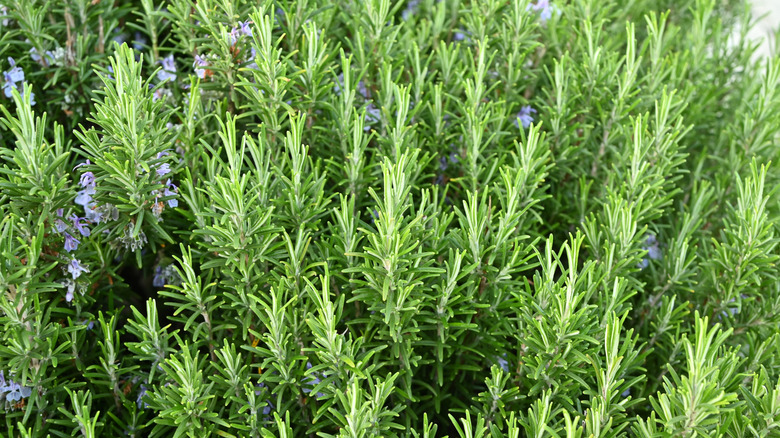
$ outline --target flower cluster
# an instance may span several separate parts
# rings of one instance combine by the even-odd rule
[[[643,269],[649,266],[649,259],[658,260],[662,258],[662,253],[655,235],[651,234],[648,234],[642,247],[643,250],[647,251],[647,255],[639,264],[639,268]]]
[[[22,386],[10,379],[6,380],[3,371],[0,371],[0,396],[4,396],[5,400],[12,402],[17,402],[24,398],[28,398],[32,393],[32,388]]]
[[[172,54],[159,61],[162,65],[162,69],[157,72],[157,76],[158,80],[162,82],[168,80],[175,81],[177,77],[177,70],[175,60]]]
[[[534,122],[534,117],[530,114],[534,114],[538,112],[530,106],[526,105],[521,108],[520,112],[517,113],[516,118],[515,125],[519,128],[520,124],[522,124],[522,127],[526,129]]]
[[[194,59],[193,66],[196,74],[200,79],[210,78],[213,74],[213,72],[207,68],[211,65],[205,56],[203,56],[196,54]]]
[[[176,185],[172,183],[170,179],[168,179],[162,192],[158,190],[152,191],[152,195],[156,198],[152,206],[152,214],[159,220],[165,207],[165,202],[161,201],[160,198],[168,198],[167,203],[170,208],[174,208],[178,207],[178,200],[174,197],[177,195],[178,189]],[[169,165],[164,162],[165,167]],[[158,176],[160,173],[160,169],[158,169]],[[167,171],[171,171],[166,167]]]
[[[534,4],[529,4],[526,9],[528,11],[540,12],[539,18],[542,24],[546,24],[547,21],[551,18],[553,13],[561,14],[560,9],[550,3],[550,0],[539,0]]]
[[[444,155],[439,158],[439,169],[442,173],[437,174],[436,183],[438,185],[443,185],[445,182],[445,177],[444,172],[449,168],[450,164],[455,164],[459,162],[458,154],[453,150],[448,155]]]
[[[64,56],[64,49],[60,48],[57,49],[58,53],[53,52],[49,50],[45,51],[43,55],[39,54],[36,48],[34,47],[29,50],[31,59],[42,66],[46,66],[50,65],[54,63],[57,55]]]
[[[181,278],[176,270],[174,266],[169,264],[165,266],[157,265],[155,268],[155,272],[153,278],[152,285],[155,287],[163,287],[169,284],[181,284]]]
[[[305,382],[306,387],[305,385],[302,389],[304,393],[309,394],[312,390],[312,388],[321,383],[321,378],[325,377],[320,373],[313,373],[309,375]],[[324,393],[319,392],[315,395],[318,399],[324,397]],[[307,367],[306,365],[307,370],[312,368],[311,362],[307,362]]]
[[[4,82],[2,86],[4,94],[7,98],[12,98],[12,91],[15,87],[23,96],[24,90],[23,86],[25,82],[25,74],[21,67],[17,66],[15,60],[9,56],[8,60],[11,68],[3,73]],[[29,100],[32,107],[36,104],[34,93],[30,92]]]
[[[3,27],[7,27],[10,23],[12,21],[8,18],[4,18],[9,16],[8,9],[8,7],[4,5],[0,5],[0,17],[2,17],[2,20],[0,20],[0,25],[1,23]]]
[[[237,42],[241,40],[245,36],[252,37],[252,30],[250,26],[251,22],[252,21],[248,20],[243,22],[239,22],[238,26],[234,27],[229,34],[229,40],[232,46],[235,46]]]
[[[148,403],[146,403],[143,399],[147,394],[147,390],[148,388],[142,383],[140,386],[137,397],[136,402],[138,409],[145,409],[149,407]]]
[[[419,6],[420,0],[409,0],[408,4],[407,2],[406,8],[402,11],[402,19],[406,21],[407,20],[413,15],[416,13]]]

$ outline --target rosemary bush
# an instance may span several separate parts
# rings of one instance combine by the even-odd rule
[[[752,23],[748,6],[737,0],[408,0],[259,0],[63,0],[4,0],[0,10],[0,70],[4,71],[0,101],[0,402],[6,436],[443,437],[780,436],[780,283],[777,276],[780,168],[780,58],[754,59],[756,44],[744,36]]]

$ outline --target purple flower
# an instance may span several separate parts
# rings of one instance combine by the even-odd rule
[[[138,51],[142,51],[147,43],[147,41],[145,37],[139,32],[135,32],[134,37],[134,39],[132,43],[134,50]]]
[[[658,242],[656,236],[652,234],[648,234],[642,247],[643,250],[647,251],[647,257],[642,259],[638,265],[641,270],[649,266],[649,260],[660,260],[662,257],[662,253]]]
[[[410,17],[416,13],[420,0],[410,0],[407,4],[406,8],[402,11],[402,19],[405,21],[409,19]]]
[[[171,172],[170,165],[169,163],[163,163],[157,168],[156,172],[158,176],[163,176]]]
[[[312,387],[320,384],[321,380],[320,378],[322,375],[318,373],[311,373],[308,377],[305,383],[312,386]],[[304,393],[308,394],[311,392],[311,388],[303,387],[302,389]],[[316,395],[317,398],[321,398],[325,395],[319,391]],[[312,367],[311,363],[307,361],[307,369],[311,369]]]
[[[154,274],[152,285],[155,287],[164,287],[166,283],[166,276],[163,275],[163,271],[162,267],[158,265],[155,269],[155,276]]]
[[[11,68],[4,73],[4,78],[6,83],[16,87],[18,82],[24,82],[25,78],[24,72],[20,67],[16,66],[15,60],[9,56],[8,60]],[[11,97],[10,92],[6,92],[6,97]]]
[[[84,163],[81,163],[77,165],[73,168],[73,171],[78,168],[83,166],[87,166],[92,164],[88,158]]]
[[[80,183],[82,187],[87,188],[96,186],[95,185],[95,177],[93,173],[89,171],[81,175],[79,183]]]
[[[10,379],[7,381],[3,380],[2,385],[0,385],[0,393],[5,393],[5,399],[10,402],[19,402],[22,398],[26,398],[30,396],[32,392],[32,389],[28,387],[24,387]]]
[[[246,60],[245,62],[250,62],[251,60],[251,63],[246,65],[246,68],[253,69],[258,69],[257,63],[254,61],[256,57],[256,50],[253,46],[250,49],[250,55]]]
[[[175,80],[177,77],[176,73],[177,71],[175,61],[172,54],[158,62],[162,63],[162,70],[157,73],[158,80],[162,81],[169,80]]]
[[[508,372],[509,370],[508,365],[508,361],[505,359],[506,355],[505,353],[503,357],[498,358],[498,364],[504,372]]]
[[[246,36],[252,36],[252,30],[250,26],[251,22],[252,21],[248,20],[247,21],[240,23],[239,22],[239,27],[242,34]]]
[[[624,398],[629,397],[631,393],[630,388],[627,389],[620,395]]]
[[[78,205],[86,206],[92,202],[92,198],[91,195],[95,193],[94,189],[86,189],[78,192],[74,202]]]
[[[91,232],[89,228],[87,228],[86,224],[82,224],[81,222],[82,220],[86,220],[86,218],[80,218],[74,214],[69,218],[73,221],[74,227],[78,230],[81,235],[86,237],[90,236]]]
[[[534,120],[531,114],[538,112],[531,107],[526,105],[521,108],[520,112],[518,112],[517,117],[518,121],[515,122],[516,126],[520,127],[519,126],[518,122],[522,124],[523,128],[528,128]]]
[[[439,162],[439,167],[441,171],[445,171],[448,167],[448,161],[446,156],[441,156]]]
[[[15,88],[21,92],[24,99],[24,94],[23,84],[25,79],[25,75],[22,69],[16,65],[15,60],[9,56],[8,60],[11,66],[11,68],[3,73],[4,82],[2,88],[6,97],[11,98],[12,96],[12,89]],[[34,93],[30,92],[30,105],[35,106]]]
[[[54,224],[55,228],[55,229],[58,233],[62,233],[63,231],[67,229],[67,224],[61,220],[60,219],[56,219]]]
[[[69,252],[74,251],[72,250],[77,250],[78,246],[80,243],[80,241],[69,234],[69,233],[65,232],[64,234],[65,236],[64,249]]]
[[[74,291],[72,288],[68,290],[68,291],[65,298],[68,303],[72,302],[72,301],[74,297]]]
[[[40,55],[35,47],[30,49],[30,56],[32,60],[43,65],[51,64],[54,60],[54,56],[53,52],[49,51],[45,51],[43,56]],[[43,63],[40,61],[44,61]]]
[[[381,114],[381,110],[373,104],[369,104],[366,109],[365,120],[366,122],[364,127],[364,131],[368,131],[371,129],[372,125],[378,123],[380,120]]]
[[[58,217],[62,218],[64,214],[64,209],[62,208],[60,208],[56,210],[56,213]]]
[[[73,279],[77,279],[81,274],[83,272],[89,272],[89,270],[81,265],[79,260],[74,258],[69,262],[67,270],[71,274]]]
[[[146,386],[143,384],[141,384],[137,398],[137,405],[140,410],[143,406],[143,408],[147,408],[149,405],[145,402],[142,399],[146,396],[147,390]]]
[[[210,65],[206,58],[196,54],[195,59],[193,66],[197,75],[201,79],[205,79],[206,75],[206,68]]]
[[[0,17],[8,17],[8,7],[3,5],[0,5]],[[10,19],[6,18],[4,18],[0,23],[1,23],[3,27],[8,26],[11,21]]]
[[[556,12],[560,13],[560,10],[555,6],[550,4],[550,0],[538,0],[536,4],[529,4],[526,9],[528,11],[532,10],[535,11],[541,11],[540,16],[540,20],[543,25],[552,17],[552,13]]]
[[[177,187],[171,183],[170,179],[165,182],[167,186],[163,193],[163,197],[175,196],[177,195],[176,190],[177,192]],[[178,201],[176,198],[167,200],[169,207],[174,208],[178,207]]]
[[[114,29],[114,33],[117,34],[117,35],[111,39],[120,45],[125,42],[127,36],[123,33],[121,28],[118,27]]]

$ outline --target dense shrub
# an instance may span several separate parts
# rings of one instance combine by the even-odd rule
[[[751,16],[742,2],[721,0],[479,0],[341,1],[153,0],[5,0],[0,10],[0,68],[5,72],[0,100],[0,263],[0,401],[8,436],[405,436],[409,437],[590,436],[780,436],[780,284],[777,280],[780,171],[775,163],[780,146],[780,58],[755,59],[755,45],[744,37]]]

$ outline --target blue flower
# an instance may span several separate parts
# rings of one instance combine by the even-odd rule
[[[145,401],[144,403],[143,399],[146,395],[147,391],[147,387],[143,384],[141,384],[140,387],[136,402],[139,409],[143,408],[147,408],[149,406]]]
[[[521,108],[520,112],[518,112],[517,117],[515,124],[519,127],[518,121],[522,124],[523,128],[528,128],[534,120],[532,114],[538,112],[531,107],[526,105]]]
[[[498,360],[498,364],[504,372],[508,372],[509,370],[508,365],[508,361],[505,359],[506,355],[505,353],[504,356],[505,357],[499,357]]]
[[[89,272],[89,270],[81,265],[80,261],[74,258],[68,263],[67,271],[71,274],[73,279],[77,279],[83,272]]]
[[[441,171],[445,171],[448,167],[448,161],[446,156],[442,156],[439,160],[439,167]]]
[[[169,180],[165,181],[167,186],[163,193],[163,197],[177,196],[177,187]],[[167,200],[169,207],[174,208],[178,207],[178,201],[176,198]]]
[[[64,249],[69,252],[74,251],[72,250],[77,250],[80,243],[80,241],[69,234],[69,233],[65,232],[64,234],[65,236]]]
[[[63,231],[67,229],[67,224],[63,221],[60,219],[56,219],[55,222],[55,228],[58,233],[62,233]]]
[[[206,68],[210,65],[206,58],[196,54],[195,56],[195,60],[193,64],[196,74],[200,79],[205,79],[207,70]]]
[[[135,32],[134,37],[134,39],[132,43],[134,50],[138,51],[142,51],[147,43],[147,41],[143,34],[139,32]]]
[[[660,260],[662,257],[662,253],[658,242],[655,235],[651,234],[648,234],[642,247],[643,250],[647,251],[647,257],[643,258],[639,263],[638,268],[643,269],[649,266],[649,260]]]
[[[248,64],[247,63],[246,68],[253,69],[258,69],[257,63],[254,61],[256,57],[256,50],[253,46],[250,49],[250,55],[246,60],[245,62],[249,62],[251,61],[252,62]]]
[[[21,386],[20,384],[10,381],[7,385],[2,388],[0,388],[0,392],[6,393],[5,397],[7,401],[14,402],[19,402],[22,398],[26,398],[30,396],[32,392],[32,388]]]
[[[157,74],[158,80],[162,81],[169,80],[175,80],[177,77],[176,73],[177,71],[175,61],[172,54],[167,57],[159,61],[162,65],[163,68]]]
[[[55,60],[53,52],[49,51],[45,51],[43,56],[40,55],[35,47],[34,47],[29,50],[31,59],[36,62],[45,66],[51,64]]]
[[[86,189],[78,192],[74,202],[78,205],[86,206],[92,202],[92,198],[91,195],[95,193],[95,189]]]
[[[313,387],[320,384],[321,380],[320,378],[322,375],[318,373],[313,373],[308,376],[305,383]],[[311,388],[304,386],[302,389],[304,393],[308,394],[311,392]],[[319,392],[315,395],[318,399],[324,397],[324,393]],[[307,369],[311,369],[312,367],[311,363],[307,361]]]
[[[381,110],[373,104],[369,104],[366,109],[364,131],[369,131],[372,127],[372,125],[378,123],[381,117]]]
[[[156,266],[154,275],[153,280],[153,287],[163,287],[168,284],[181,284],[181,279],[179,275],[174,266],[169,264],[164,267],[160,265]],[[259,386],[263,387],[265,385],[261,383]]]
[[[95,177],[93,173],[89,171],[81,175],[80,180],[79,182],[82,187],[87,188],[91,187],[94,188],[95,186]]]
[[[420,0],[410,0],[407,4],[406,8],[402,11],[402,19],[405,21],[409,19],[410,17],[416,13]]]
[[[169,163],[161,163],[159,167],[155,170],[158,176],[163,176],[171,172],[170,165]]]
[[[87,228],[86,224],[82,224],[81,221],[87,219],[85,218],[80,218],[74,214],[70,218],[73,222],[75,227],[81,235],[86,237],[90,236],[91,232],[89,228]]]
[[[17,82],[24,82],[25,78],[24,71],[20,67],[16,66],[15,60],[9,56],[8,60],[11,66],[10,69],[4,72],[4,77],[5,83],[3,87],[6,97],[11,97],[12,95],[10,89],[14,87],[18,88]]]
[[[15,88],[22,93],[24,92],[23,85],[25,78],[24,72],[20,67],[16,66],[16,62],[13,58],[9,57],[8,60],[11,66],[11,68],[3,73],[4,82],[2,86],[5,97],[12,98],[12,89]],[[34,93],[30,92],[30,105],[35,106]]]
[[[5,393],[5,400],[13,402],[17,402],[23,398],[26,398],[30,396],[32,392],[31,388],[22,386],[10,379],[6,381],[3,371],[0,371],[0,394]]]
[[[540,20],[542,24],[546,24],[547,21],[552,17],[552,13],[555,12],[560,13],[560,9],[553,5],[551,5],[549,0],[538,0],[536,4],[529,4],[526,9],[528,11],[532,10],[535,11],[541,11],[540,16]]]
[[[116,42],[120,45],[125,42],[127,36],[123,33],[121,28],[118,27],[114,29],[114,34],[116,34],[117,35],[111,39]]]
[[[251,22],[252,21],[248,20],[242,23],[239,23],[239,27],[242,34],[246,36],[252,36],[252,30],[250,26]]]

